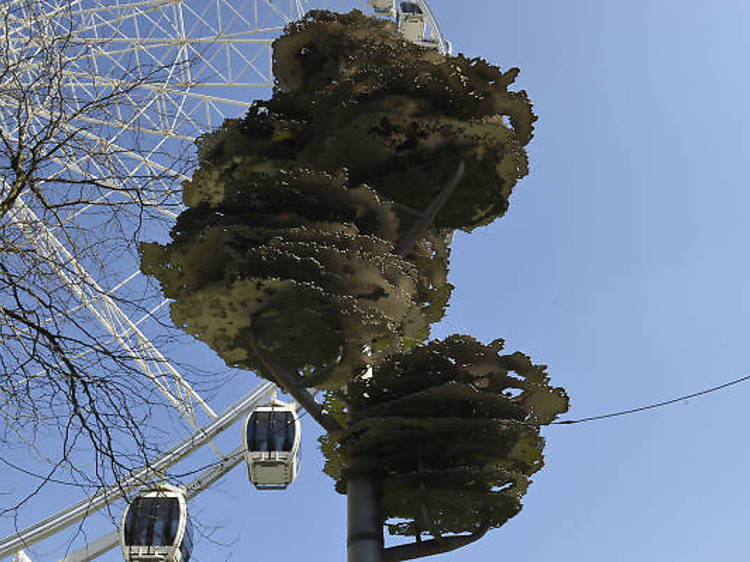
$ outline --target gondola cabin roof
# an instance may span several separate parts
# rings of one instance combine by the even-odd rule
[[[393,14],[395,11],[396,0],[371,0],[371,4],[375,12],[379,14]]]

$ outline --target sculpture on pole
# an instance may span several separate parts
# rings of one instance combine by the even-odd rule
[[[324,390],[326,417],[316,417],[328,432],[322,439],[327,471],[342,494],[357,489],[375,520],[350,532],[350,543],[367,540],[379,550],[369,558],[350,549],[350,562],[409,559],[452,550],[477,539],[517,513],[531,476],[543,466],[541,427],[568,409],[563,389],[551,386],[545,369],[520,353],[502,354],[502,339],[485,345],[464,334],[429,342],[430,325],[443,317],[452,287],[447,280],[452,234],[457,229],[470,232],[504,215],[515,182],[529,172],[525,146],[531,140],[535,116],[525,92],[508,90],[519,69],[504,71],[480,59],[446,56],[403,40],[392,23],[355,13],[311,12],[274,43],[275,88],[271,100],[254,102],[244,119],[229,120],[218,130],[198,140],[199,170],[184,186],[185,211],[178,219],[169,245],[144,244],[142,269],[160,280],[176,324],[213,348],[229,365],[251,369],[297,396],[309,389]],[[415,543],[381,549],[383,523],[393,535],[415,537]]]

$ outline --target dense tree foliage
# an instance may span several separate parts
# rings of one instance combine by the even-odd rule
[[[528,172],[527,157],[523,147],[530,141],[535,118],[525,92],[507,91],[519,72],[517,68],[505,72],[481,59],[443,56],[404,40],[390,22],[369,18],[356,11],[346,15],[312,11],[303,21],[293,24],[274,45],[274,71],[277,83],[272,100],[254,103],[244,120],[231,122],[201,144],[202,159],[220,164],[242,154],[263,160],[263,166],[296,167],[331,170],[346,166],[353,184],[366,183],[383,197],[398,204],[398,209],[424,210],[462,159],[468,171],[436,222],[437,226],[470,230],[505,214],[511,191],[517,180]]]
[[[485,346],[468,336],[456,335],[392,356],[375,369],[373,377],[359,377],[336,399],[345,401],[352,414],[348,427],[322,437],[323,450],[327,458],[326,472],[336,480],[338,490],[344,492],[346,478],[358,473],[371,474],[381,482],[384,519],[392,518],[400,521],[389,525],[391,534],[407,535],[473,532],[480,526],[498,527],[521,509],[520,501],[530,481],[529,477],[543,466],[543,439],[539,434],[539,426],[548,423],[567,408],[567,397],[562,389],[551,387],[544,366],[535,365],[522,353],[502,354],[502,339]]]
[[[143,246],[143,270],[160,278],[165,295],[175,300],[171,310],[173,321],[212,347],[228,364],[253,369],[260,368],[246,337],[251,329],[262,346],[286,367],[296,370],[326,366],[340,355],[344,358],[330,374],[346,375],[361,361],[360,350],[369,343],[376,356],[401,349],[405,343],[420,341],[428,335],[427,320],[420,309],[431,305],[427,300],[418,301],[420,284],[427,283],[414,264],[393,252],[396,219],[389,205],[382,204],[374,192],[365,186],[348,188],[345,175],[303,170],[268,175],[255,172],[246,158],[239,158],[217,169],[201,170],[185,187],[186,199],[199,202],[181,215],[172,231],[173,242],[165,247],[153,244]],[[343,384],[332,375],[327,384]]]
[[[284,378],[287,391],[313,386],[327,390],[326,408],[337,420],[322,439],[327,471],[343,494],[349,478],[363,475],[380,483],[383,520],[393,534],[417,537],[429,532],[440,544],[438,550],[389,554],[386,559],[406,559],[449,549],[442,534],[476,538],[478,531],[499,526],[518,512],[530,478],[543,464],[540,428],[568,408],[564,390],[550,386],[545,369],[519,353],[501,355],[501,339],[486,346],[466,335],[428,343],[429,325],[443,316],[452,287],[447,281],[450,240],[455,229],[471,230],[504,215],[514,183],[528,171],[524,146],[531,140],[534,116],[525,93],[508,91],[519,70],[502,71],[480,59],[445,56],[403,40],[392,23],[354,13],[345,15],[313,11],[274,43],[275,88],[271,100],[254,102],[244,119],[231,120],[198,142],[199,169],[184,187],[185,210],[178,219],[169,245],[143,245],[143,271],[160,279],[165,295],[173,299],[173,321],[217,351],[228,364],[251,369],[279,383],[272,361],[291,371],[295,388]],[[424,217],[438,200],[443,203],[429,222]]]

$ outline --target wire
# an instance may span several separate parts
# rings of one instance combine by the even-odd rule
[[[640,412],[658,408],[696,397],[712,393],[741,383],[750,380],[750,375],[746,375],[723,384],[705,389],[700,391],[663,401],[635,408],[604,414],[577,419],[569,420],[552,421],[549,425],[571,425],[621,416]],[[173,473],[170,476],[179,478],[191,475],[219,465],[224,461],[220,460],[187,472],[177,474]],[[300,420],[309,413],[305,409],[296,418]],[[287,426],[295,422],[287,422],[284,427],[276,430],[276,432],[281,431]],[[243,455],[244,451],[236,455]]]
[[[692,398],[712,393],[750,380],[750,375],[746,375],[723,384],[671,399],[639,407],[610,413],[570,420],[553,421],[548,425],[570,425],[617,417],[654,409],[680,402]],[[0,456],[0,461],[12,468],[37,478],[64,485],[81,487],[81,484],[54,479],[37,474],[15,465]],[[195,474],[219,465],[232,457],[231,455],[226,458],[183,473],[170,473],[170,476],[180,478]],[[296,419],[300,420],[310,412],[304,410]],[[244,451],[235,455],[242,456]],[[288,422],[284,425],[289,425],[295,422]],[[274,431],[282,431],[281,427]]]
[[[675,398],[645,406],[605,414],[570,420],[552,421],[550,425],[568,425],[581,423],[616,417],[658,408],[699,396],[705,395],[750,380],[750,374],[717,386]]]

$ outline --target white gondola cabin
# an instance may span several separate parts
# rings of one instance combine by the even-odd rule
[[[244,425],[243,442],[250,481],[259,489],[284,489],[295,479],[298,469],[301,426],[294,403],[288,404],[273,398],[268,404],[258,407],[248,416]]]
[[[424,39],[426,26],[424,13],[420,7],[416,2],[400,2],[398,8],[397,16],[398,30],[406,39],[415,43],[422,43]]]
[[[373,9],[375,13],[380,14],[385,14],[390,15],[395,13],[395,8],[396,0],[371,0],[371,4]]]
[[[191,524],[188,520],[185,492],[184,488],[163,484],[158,484],[138,494],[125,509],[120,527],[120,544],[126,562],[189,562],[193,545]]]

